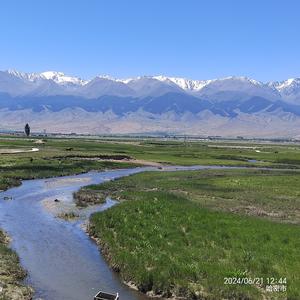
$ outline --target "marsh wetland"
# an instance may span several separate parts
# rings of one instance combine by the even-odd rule
[[[0,278],[1,288],[0,299],[29,299],[31,295],[30,285],[35,289],[34,298],[51,299],[91,299],[98,289],[120,292],[122,299],[146,299],[149,295],[182,299],[300,299],[300,236],[299,232],[300,212],[300,147],[296,144],[249,143],[243,142],[204,142],[170,141],[148,139],[127,141],[82,139],[49,138],[42,140],[35,138],[29,139],[7,136],[0,139],[0,186],[2,190],[0,202],[0,228],[5,230],[12,239],[9,245],[4,237],[0,239],[0,265],[10,265],[11,275],[1,271]],[[244,284],[224,285],[224,277],[287,277],[287,292],[266,292],[266,283],[250,285]],[[82,229],[83,224],[97,242],[102,253]],[[8,286],[20,287],[19,298],[15,298]],[[123,281],[140,292],[128,288]],[[91,214],[90,223],[85,224]],[[39,151],[29,151],[36,147]]]

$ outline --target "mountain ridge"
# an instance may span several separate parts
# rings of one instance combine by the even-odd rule
[[[191,94],[197,97],[202,98],[220,92],[243,92],[252,96],[262,96],[295,104],[300,104],[300,78],[293,78],[282,81],[271,81],[266,83],[242,76],[238,77],[234,76],[216,79],[200,80],[195,80],[177,77],[170,77],[161,75],[155,76],[142,76],[134,78],[122,79],[118,79],[107,76],[97,76],[89,80],[84,80],[78,77],[70,76],[66,75],[62,72],[52,71],[48,71],[40,73],[28,73],[11,70],[6,71],[0,71],[0,91],[8,91],[11,95],[10,89],[3,87],[3,80],[9,81],[9,77],[13,77],[12,81],[20,80],[20,94],[25,96],[26,92],[34,96],[36,90],[40,90],[42,86],[46,85],[52,82],[52,92],[47,94],[46,90],[43,95],[62,95],[66,94],[73,95],[78,95],[88,98],[96,98],[105,95],[114,95],[137,96],[141,97],[146,96],[155,96],[170,92],[180,91]],[[116,92],[117,89],[121,89],[120,91]],[[25,87],[27,84],[27,92]]]
[[[9,70],[11,71],[0,71],[0,129],[22,129],[25,123],[30,123],[36,131],[41,131],[46,128],[50,131],[66,133],[74,132],[81,133],[131,133],[168,132],[176,134],[191,134],[233,136],[279,136],[294,137],[300,136],[300,78],[289,79],[281,82],[271,82],[265,83],[245,77],[228,77],[220,79],[206,80],[191,80],[182,78],[161,76],[144,76],[126,79],[117,79],[106,76],[97,76],[89,81],[66,75],[61,72],[50,71],[39,73],[27,73]]]

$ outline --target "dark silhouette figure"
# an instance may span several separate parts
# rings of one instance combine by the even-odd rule
[[[27,137],[30,135],[30,127],[28,123],[25,125],[25,133]]]

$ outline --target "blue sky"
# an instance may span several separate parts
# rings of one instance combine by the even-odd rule
[[[57,70],[87,78],[100,74],[106,74],[117,77],[128,77],[142,75],[164,75],[185,77],[195,79],[206,79],[234,75],[238,76],[245,75],[262,81],[277,80],[300,76],[300,16],[300,1],[296,0],[201,0],[46,0],[0,0],[0,70],[12,68],[23,71],[38,72],[49,70]]]

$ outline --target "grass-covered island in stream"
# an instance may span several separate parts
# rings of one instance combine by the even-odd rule
[[[197,171],[163,172],[148,172],[134,175],[99,185],[85,188],[86,192],[90,189],[97,192],[100,198],[110,195],[114,198],[127,200],[104,212],[94,214],[91,219],[90,234],[98,239],[102,250],[110,264],[128,282],[135,285],[141,291],[168,297],[175,296],[189,299],[300,299],[300,255],[299,198],[300,194],[299,183],[300,177],[298,173],[278,171],[228,170],[203,170]],[[287,292],[267,292],[266,287],[273,277],[286,283]],[[252,279],[259,278],[255,284],[225,284],[226,278],[245,278]]]

